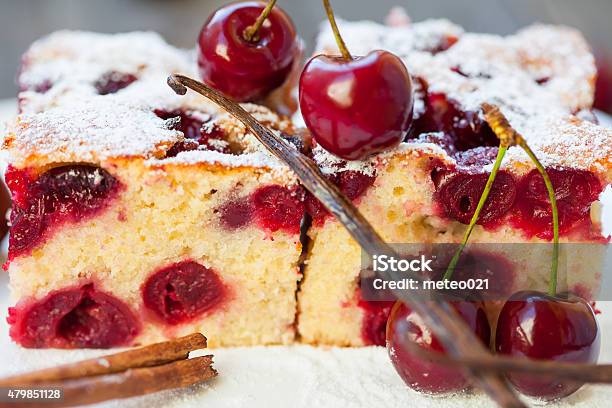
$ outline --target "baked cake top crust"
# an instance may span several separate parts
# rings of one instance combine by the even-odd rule
[[[191,52],[170,46],[155,32],[135,32],[116,34],[106,34],[64,30],[53,33],[34,42],[22,58],[22,65],[18,80],[20,89],[19,98],[21,111],[27,113],[38,112],[64,102],[63,99],[74,101],[78,99],[86,100],[98,94],[96,87],[101,81],[110,76],[131,75],[148,83],[148,79],[158,78],[160,74],[171,72],[191,72]],[[122,93],[133,90],[128,87]],[[137,92],[130,92],[134,98]]]
[[[364,55],[375,49],[386,49],[401,57],[412,76],[416,78],[415,119],[424,115],[426,110],[426,95],[443,95],[461,111],[485,121],[478,107],[484,102],[497,104],[508,118],[512,126],[523,135],[544,165],[552,167],[566,167],[593,171],[608,181],[612,180],[612,130],[589,122],[594,117],[590,111],[593,101],[596,70],[594,60],[587,44],[579,32],[568,27],[535,25],[505,37],[493,35],[465,33],[461,28],[446,20],[431,20],[412,24],[387,26],[367,21],[353,22],[339,21],[340,29],[348,47],[354,55]],[[378,161],[390,154],[426,149],[441,156],[444,161],[456,164],[455,158],[445,150],[426,142],[431,138],[422,136],[403,144],[393,152],[386,152],[363,163],[350,163],[350,169],[367,172],[373,161]],[[511,147],[504,161],[504,167],[522,173],[534,167],[520,147]],[[329,24],[323,24],[321,32],[317,39],[316,52],[339,53]],[[317,161],[331,171],[339,165],[329,166],[335,160],[321,150]],[[466,122],[452,125],[473,126]]]
[[[115,158],[142,158],[148,166],[207,164],[219,168],[238,167],[267,168],[294,179],[290,169],[272,156],[246,129],[244,125],[204,97],[191,92],[185,97],[176,95],[166,84],[166,77],[176,71],[192,76],[195,65],[191,53],[169,46],[157,34],[140,32],[110,35],[75,31],[60,31],[35,42],[24,56],[19,82],[22,90],[19,95],[21,113],[9,127],[3,146],[9,153],[11,165],[18,167],[38,167],[61,162],[79,162],[96,163]],[[185,142],[196,143],[177,128],[176,117],[183,115],[196,120],[211,134],[200,146],[179,149],[170,155],[172,147]],[[295,131],[290,121],[277,115],[264,107],[252,104],[244,104],[245,109],[274,131],[292,135]]]
[[[186,98],[176,96],[164,83],[170,71],[193,75],[195,64],[189,52],[171,47],[154,33],[101,34],[62,31],[35,42],[26,54],[19,81],[23,90],[19,96],[22,113],[10,129],[3,146],[9,150],[12,164],[18,167],[57,162],[96,162],[115,157],[142,157],[151,165],[166,163],[215,163],[222,167],[233,166],[284,168],[237,121],[204,98],[191,94]],[[499,105],[512,124],[526,139],[545,165],[591,170],[607,180],[612,179],[612,131],[584,120],[592,104],[595,66],[587,45],[579,33],[570,28],[535,25],[508,37],[466,33],[459,27],[445,20],[431,20],[404,26],[389,27],[370,22],[339,23],[350,49],[358,56],[380,47],[401,56],[416,80],[415,118],[426,112],[425,94],[442,94],[462,111],[479,115],[479,105],[485,101]],[[211,127],[215,124],[240,143],[240,154],[229,154],[202,146],[197,150],[180,152],[172,158],[164,157],[172,146],[185,140],[184,135],[155,114],[157,110],[170,112],[178,109],[206,117],[201,120]],[[315,150],[315,157],[326,172],[348,169],[370,172],[373,163],[390,154],[409,152],[437,156],[449,163],[457,162],[454,156],[431,141],[431,134],[409,140],[393,151],[363,162],[338,164],[337,159],[321,149]],[[263,107],[248,105],[248,109],[260,120],[277,131],[293,133],[292,125]],[[520,148],[510,148],[504,166],[523,173],[533,166]],[[326,24],[317,41],[317,50],[336,51],[332,34]],[[112,93],[100,95],[99,82],[117,75],[118,84]],[[134,77],[122,82],[126,74]]]

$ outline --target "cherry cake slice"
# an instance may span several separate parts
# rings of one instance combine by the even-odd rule
[[[295,337],[296,292],[299,279],[300,227],[304,211],[305,194],[292,172],[266,153],[241,124],[202,97],[177,97],[164,83],[169,72],[191,66],[187,55],[149,34],[108,35],[60,32],[35,43],[26,55],[20,79],[23,86],[20,115],[10,129],[5,144],[11,157],[6,179],[13,198],[8,268],[14,305],[9,312],[10,336],[24,347],[99,348],[145,344],[198,331],[205,333],[211,346],[228,346],[291,343]],[[246,108],[259,120],[294,142],[300,139],[291,123],[262,107],[250,104]],[[29,86],[45,67],[53,67],[50,87],[44,94]],[[76,48],[79,43],[99,50],[95,61],[86,60],[93,50]],[[95,75],[84,72],[93,63]],[[52,90],[65,89],[62,95]]]
[[[343,161],[316,145],[312,156],[327,176],[348,196],[388,243],[459,243],[476,207],[497,153],[498,140],[478,109],[481,102],[496,103],[526,139],[549,171],[557,196],[563,242],[589,243],[594,245],[573,246],[572,255],[562,261],[562,287],[587,298],[595,296],[603,268],[603,243],[597,211],[592,211],[602,190],[610,181],[610,162],[612,155],[612,131],[577,118],[592,105],[592,86],[595,70],[592,57],[581,34],[566,28],[536,25],[507,37],[471,34],[444,19],[390,27],[367,22],[344,22],[339,26],[352,55],[366,55],[374,49],[386,49],[401,57],[412,76],[415,89],[414,126],[398,148],[358,161]],[[456,279],[489,278],[489,289],[484,300],[502,300],[518,289],[547,290],[551,253],[536,243],[549,243],[552,235],[551,211],[543,180],[519,147],[510,148],[469,242],[496,244],[477,248],[463,256],[454,275]],[[307,196],[306,210],[312,220],[308,234],[310,241],[299,297],[298,329],[304,342],[351,346],[374,344],[384,345],[385,322],[391,308],[389,301],[371,301],[360,289],[358,276],[363,261],[360,247],[314,198]],[[337,53],[337,47],[330,28],[320,32],[315,53]],[[554,51],[558,42],[569,45],[571,52],[561,54]],[[494,321],[496,302],[486,302],[486,311]],[[426,277],[440,278],[444,270],[435,270]]]

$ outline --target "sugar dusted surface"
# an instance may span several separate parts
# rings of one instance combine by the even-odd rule
[[[464,33],[462,29],[446,20],[429,20],[424,22],[390,27],[368,21],[348,22],[339,20],[339,26],[348,47],[354,55],[364,55],[373,49],[386,49],[400,56],[412,74],[429,82],[429,91],[444,93],[466,111],[478,111],[481,103],[486,102],[497,104],[513,125],[527,140],[534,151],[546,165],[588,169],[603,174],[608,180],[612,179],[609,169],[612,161],[612,130],[578,119],[573,114],[592,106],[596,69],[589,48],[580,33],[571,28],[559,26],[534,25],[507,37],[484,34]],[[316,51],[337,52],[335,41],[327,23],[323,25],[317,40]],[[509,149],[506,167],[523,167],[530,162],[517,146]],[[444,52],[432,53],[426,51],[445,37],[458,38],[457,43]],[[417,111],[423,107],[417,103],[415,107]],[[410,149],[418,149],[420,145],[413,145]]]
[[[14,161],[27,160],[28,155],[32,152],[45,157],[48,162],[66,162],[77,161],[98,162],[110,157],[125,156],[141,156],[153,154],[157,151],[163,154],[160,148],[163,144],[167,147],[182,138],[182,133],[167,129],[163,120],[159,118],[149,109],[118,103],[112,98],[104,98],[91,103],[73,104],[57,107],[38,114],[25,114],[19,117],[12,130],[16,136],[11,146]]]
[[[23,90],[19,95],[22,113],[8,128],[4,143],[12,164],[18,167],[59,162],[98,162],[117,157],[139,157],[147,159],[149,165],[211,163],[228,167],[265,167],[288,173],[289,169],[272,157],[246,128],[233,117],[208,100],[192,92],[180,97],[167,86],[166,80],[169,73],[178,72],[194,76],[195,68],[193,53],[170,46],[157,33],[137,32],[118,34],[102,34],[78,31],[60,31],[36,41],[25,54],[19,80]],[[188,112],[202,121],[207,128],[217,125],[242,146],[244,154],[225,154],[199,149],[163,161],[164,154],[174,143],[184,140],[182,132],[170,130],[170,125],[153,113],[157,109],[169,112],[180,109]],[[98,95],[94,83],[108,72],[135,74],[138,80],[111,95]],[[266,108],[252,104],[244,104],[244,108],[273,130],[292,132],[292,125]],[[42,93],[27,89],[49,80],[53,87]]]

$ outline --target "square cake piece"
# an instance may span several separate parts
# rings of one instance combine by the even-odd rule
[[[559,204],[562,242],[589,244],[572,246],[573,256],[562,261],[563,269],[572,273],[561,277],[561,286],[590,300],[596,294],[603,269],[606,238],[601,235],[598,197],[612,178],[612,131],[597,125],[590,111],[593,99],[595,72],[594,60],[582,36],[570,28],[535,25],[508,37],[467,33],[446,20],[431,20],[408,25],[389,27],[370,22],[339,22],[340,31],[353,55],[364,55],[375,49],[387,49],[402,58],[413,78],[416,89],[414,124],[410,137],[397,148],[362,161],[342,161],[320,147],[314,147],[313,157],[322,169],[356,205],[387,243],[459,244],[479,200],[500,144],[484,119],[480,106],[485,101],[499,106],[512,125],[525,138],[545,166],[554,184]],[[477,256],[479,268],[455,271],[456,279],[488,278],[492,297],[502,300],[516,290],[547,289],[552,245],[535,245],[550,242],[552,234],[550,203],[540,175],[519,147],[510,148],[469,242],[487,245],[484,252],[464,254],[463,259]],[[356,346],[385,343],[385,326],[392,302],[368,302],[360,292],[361,249],[340,224],[331,217],[317,200],[308,195],[305,206],[312,219],[303,279],[298,296],[298,332],[306,343]],[[316,53],[337,54],[337,45],[327,24],[317,40]],[[486,304],[491,319],[495,319],[499,301]]]
[[[166,84],[166,75],[176,70],[189,74],[189,54],[171,48],[155,35],[139,33],[108,35],[62,31],[36,43],[26,55],[21,77],[20,107],[22,111],[5,137],[4,146],[11,158],[6,180],[13,198],[8,269],[13,306],[8,313],[12,339],[24,346],[69,348],[126,346],[149,343],[198,331],[206,334],[211,346],[228,346],[291,343],[295,337],[296,289],[301,276],[298,263],[301,252],[300,233],[304,193],[290,170],[267,153],[240,123],[200,96],[178,97]],[[257,105],[244,105],[258,120],[291,140],[296,132],[290,122]],[[105,52],[93,52],[81,43]],[[127,43],[145,46],[126,48]],[[54,74],[45,80],[43,73]]]

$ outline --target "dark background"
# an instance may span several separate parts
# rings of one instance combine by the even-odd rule
[[[220,0],[0,0],[0,98],[14,97],[16,91],[15,78],[20,56],[33,40],[52,31],[64,28],[111,32],[138,30],[152,30],[160,32],[169,42],[182,47],[192,47],[200,27],[212,10],[228,1]],[[610,97],[610,77],[612,70],[612,52],[609,47],[612,37],[612,27],[609,20],[612,15],[612,0],[360,0],[332,0],[337,15],[347,19],[369,19],[381,21],[392,6],[400,5],[406,8],[414,21],[430,18],[446,17],[469,30],[505,34],[511,33],[521,26],[537,21],[572,25],[583,31],[595,50],[605,77],[599,91],[599,106],[612,112],[612,101]],[[324,18],[321,0],[278,0],[278,4],[292,16],[302,37],[311,45],[319,24]]]

